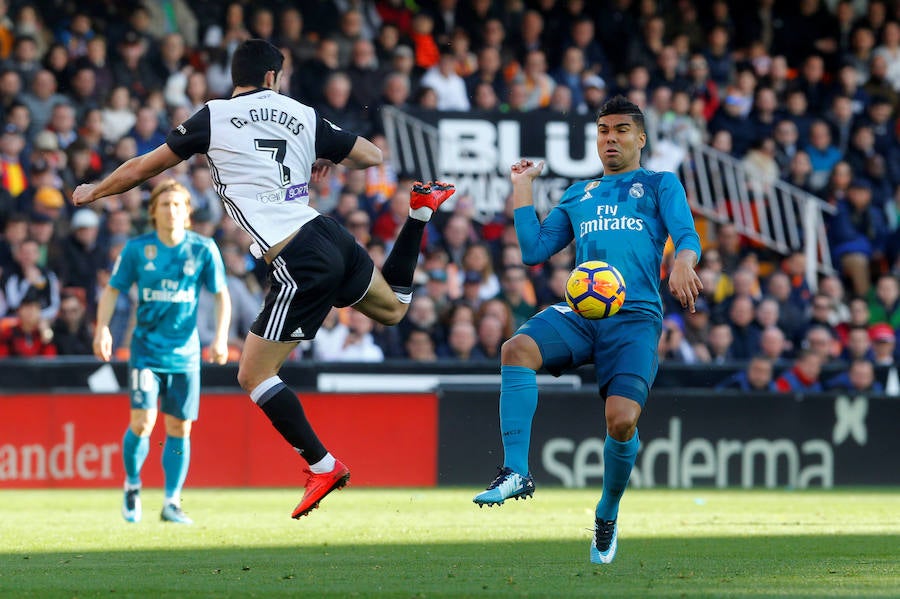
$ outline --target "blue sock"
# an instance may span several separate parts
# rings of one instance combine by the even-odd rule
[[[167,500],[175,500],[176,504],[180,502],[180,494],[187,475],[190,459],[190,439],[168,436],[167,435],[163,450],[162,460],[165,482],[165,496]]]
[[[122,452],[127,484],[137,486],[141,485],[141,480],[140,475],[143,464],[149,452],[149,437],[140,437],[132,432],[129,426],[124,434],[122,446]]]
[[[617,518],[619,503],[627,485],[640,445],[637,428],[631,439],[622,443],[607,434],[604,446],[604,465],[603,492],[596,508],[596,517],[606,520],[613,520]]]
[[[525,367],[503,365],[501,369],[500,424],[504,453],[504,466],[522,475],[529,474],[528,459],[532,421],[537,406],[538,394],[535,371]]]

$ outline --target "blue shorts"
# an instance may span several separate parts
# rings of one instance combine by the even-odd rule
[[[635,385],[624,381],[615,385],[617,389],[637,388],[632,392],[621,391],[617,393],[635,400],[643,407],[646,400],[646,393],[652,385],[658,370],[658,346],[662,325],[659,320],[647,315],[634,313],[621,313],[609,318],[597,320],[586,319],[576,314],[563,302],[546,308],[522,325],[516,333],[532,337],[541,352],[544,368],[556,377],[567,369],[590,363],[594,364],[601,395],[606,398],[611,382],[616,375],[629,374],[641,380],[644,385]]]
[[[180,373],[157,372],[148,368],[129,368],[129,379],[131,408],[149,410],[158,409],[164,413],[183,420],[196,421],[199,415],[200,377],[199,371]]]

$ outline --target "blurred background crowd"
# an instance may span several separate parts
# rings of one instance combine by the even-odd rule
[[[120,248],[129,237],[148,231],[147,189],[136,189],[76,211],[68,200],[75,185],[92,181],[163,142],[167,133],[210,99],[230,96],[229,56],[244,38],[264,38],[282,48],[286,59],[283,91],[344,128],[373,139],[389,157],[381,116],[383,105],[405,110],[521,112],[592,115],[611,94],[622,93],[646,111],[649,143],[707,144],[738,159],[762,180],[783,180],[823,198],[838,210],[827,226],[836,272],[809,283],[803,254],[780,256],[749,242],[728,223],[702,227],[704,251],[698,270],[706,287],[694,314],[668,302],[659,352],[661,362],[736,363],[742,369],[722,386],[795,390],[835,387],[877,391],[872,366],[895,363],[900,322],[900,148],[897,135],[900,94],[900,2],[892,0],[711,0],[334,0],[278,1],[146,0],[142,2],[48,0],[0,1],[0,312],[0,356],[90,355],[94,306]],[[565,250],[543,265],[523,267],[509,208],[487,224],[474,219],[465,196],[428,227],[410,313],[398,327],[382,328],[352,310],[333,311],[314,341],[302,344],[291,359],[374,361],[401,358],[416,360],[498,360],[500,344],[541,307],[560,301],[573,256]],[[335,170],[328,180],[311,188],[311,203],[344,224],[380,265],[406,215],[411,177],[386,163],[366,171]],[[174,173],[192,191],[193,229],[217,239],[225,261],[233,304],[232,341],[235,359],[265,290],[264,268],[247,253],[249,241],[222,212],[204,157],[196,157]],[[113,323],[117,357],[126,358],[133,299],[122,293]],[[839,376],[820,381],[823,365],[843,364]],[[199,323],[203,343],[212,337],[212,321]]]

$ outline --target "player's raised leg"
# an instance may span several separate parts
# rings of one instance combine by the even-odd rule
[[[455,193],[455,187],[449,183],[437,181],[425,183],[416,182],[411,189],[409,216],[401,229],[393,246],[382,267],[383,279],[393,293],[389,295],[376,277],[369,292],[360,302],[356,303],[354,307],[376,321],[389,325],[396,324],[402,317],[411,300],[413,279],[420,251],[423,235],[427,224],[442,203]],[[397,300],[403,305],[398,311]]]
[[[140,496],[141,486],[141,471],[149,451],[149,438],[155,422],[157,411],[131,408],[130,421],[123,438],[122,451],[123,463],[126,475],[124,486],[122,514],[124,519],[129,522],[135,523],[140,521],[142,517],[142,505]]]
[[[263,411],[280,434],[309,464],[309,477],[303,497],[292,513],[293,518],[302,517],[318,506],[319,502],[332,491],[346,485],[350,477],[349,469],[326,450],[307,419],[299,398],[285,385],[278,375],[283,362],[296,346],[297,342],[271,342],[252,333],[247,336],[239,364],[238,382],[251,398]]]
[[[507,498],[524,499],[533,495],[535,488],[534,481],[529,471],[528,458],[532,421],[537,406],[538,394],[536,379],[536,370],[541,367],[542,361],[541,353],[535,341],[529,335],[518,333],[502,345],[501,357],[500,429],[504,452],[504,463],[497,476],[484,492],[477,494],[473,501],[480,506],[502,505]]]

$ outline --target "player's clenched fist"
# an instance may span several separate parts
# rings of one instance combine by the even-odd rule
[[[540,175],[544,166],[544,161],[540,161],[536,163],[531,160],[522,158],[511,166],[511,179],[514,184],[521,183],[525,183],[529,184]]]
[[[89,204],[95,200],[94,195],[95,184],[83,184],[76,187],[73,193],[72,197],[73,205],[78,206]]]

